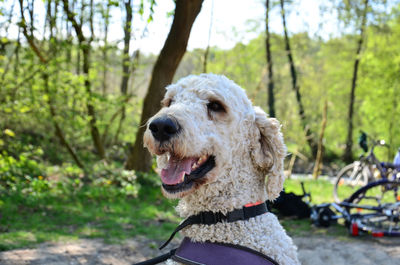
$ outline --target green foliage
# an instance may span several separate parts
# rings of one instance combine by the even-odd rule
[[[129,84],[128,95],[122,95],[119,88],[122,75],[122,52],[117,41],[104,42],[101,34],[94,38],[90,47],[90,67],[88,75],[82,73],[83,55],[74,34],[68,34],[63,20],[65,15],[60,8],[58,13],[56,37],[48,38],[48,29],[43,31],[35,24],[35,32],[46,32],[41,36],[34,36],[37,47],[49,60],[43,64],[21,34],[20,39],[13,39],[1,30],[0,40],[0,185],[0,249],[19,247],[51,239],[82,237],[103,237],[116,240],[139,234],[158,238],[168,233],[179,220],[173,213],[174,203],[166,201],[159,192],[160,180],[154,173],[130,172],[123,170],[123,164],[139,125],[141,109],[155,55],[141,55]],[[349,98],[356,45],[358,38],[356,30],[361,22],[362,0],[340,2],[334,1],[333,6],[339,6],[339,24],[347,27],[347,32],[328,39],[312,37],[306,32],[290,35],[291,44],[308,125],[316,133],[320,131],[323,103],[328,100],[328,119],[324,138],[325,160],[334,161],[343,153],[346,136]],[[354,128],[354,143],[360,130],[364,130],[373,138],[386,140],[390,147],[375,150],[381,160],[391,160],[400,143],[400,128],[395,120],[400,114],[400,47],[398,43],[400,36],[400,5],[396,6],[391,12],[379,11],[380,3],[372,1],[365,42],[362,52],[356,94]],[[253,102],[268,111],[265,36],[261,35],[245,43],[237,43],[231,50],[222,50],[216,47],[210,49],[208,57],[208,72],[225,75],[244,88]],[[299,118],[295,95],[291,88],[291,81],[283,36],[275,33],[271,35],[277,118],[281,121],[286,144],[290,153],[297,151],[311,157]],[[204,50],[197,49],[186,54],[175,76],[175,80],[190,74],[200,74],[203,70]],[[106,3],[94,2],[95,28],[101,28],[112,19],[113,12],[121,3],[113,0]],[[329,201],[332,193],[330,184],[319,181],[306,183],[313,194],[313,199],[316,203]],[[95,109],[96,126],[106,150],[106,160],[100,160],[93,142],[89,105]],[[156,0],[141,0],[134,9],[144,21],[152,22]],[[57,126],[85,168],[77,166],[57,132]],[[89,29],[89,4],[82,10],[75,8],[74,12],[82,18],[83,28]],[[7,26],[10,8],[2,5],[0,12],[3,16],[1,24]],[[299,182],[291,180],[286,183],[288,191],[300,191]],[[253,20],[249,30],[253,31],[264,24]],[[17,13],[11,16],[11,24],[21,20]],[[304,223],[288,222],[288,226],[305,227]],[[236,39],[240,39],[240,33],[233,29]],[[362,151],[354,146],[355,156]],[[121,119],[123,109],[126,115]],[[104,51],[109,58],[104,59]]]
[[[18,189],[24,186],[31,184],[35,186],[35,190],[41,189],[41,183],[39,183],[43,178],[43,172],[44,166],[37,162],[37,157],[43,154],[42,148],[35,148],[29,145],[27,146],[23,146],[16,157],[13,156],[4,151],[0,154],[0,190],[7,188],[14,189]]]
[[[112,185],[119,187],[119,192],[127,196],[137,196],[139,190],[139,186],[136,182],[137,178],[134,171],[130,171],[124,170],[122,166],[111,163],[111,164],[104,161],[100,161],[94,165],[91,173],[90,174],[93,181],[93,185],[101,187],[106,187]]]
[[[399,74],[400,69],[399,65],[400,59],[400,47],[395,44],[400,36],[400,24],[393,21],[385,31],[378,27],[371,28],[369,34],[375,37],[370,39],[364,53],[364,60],[361,69],[364,78],[360,80],[360,94],[364,95],[360,104],[360,114],[362,117],[362,126],[366,132],[374,138],[384,139],[391,147],[388,154],[390,160],[392,160],[396,150],[400,145],[400,128],[396,119],[400,113],[400,106],[398,102],[400,90],[400,78]],[[381,154],[386,153],[387,150],[381,150]],[[382,159],[388,159],[386,155]]]
[[[25,193],[16,192],[0,193],[0,211],[2,215],[0,219],[0,250],[5,250],[30,246],[49,240],[61,240],[79,238],[103,238],[108,242],[120,242],[125,239],[138,235],[145,235],[151,238],[159,240],[165,239],[165,235],[174,229],[179,220],[174,212],[175,202],[168,201],[161,195],[159,188],[145,187],[137,188],[138,192],[133,196],[123,191],[117,185],[98,184],[84,185],[77,179],[67,179],[63,178],[56,182],[44,182],[35,184],[35,188],[40,190],[40,196],[33,192]]]
[[[157,5],[155,0],[149,0],[147,1],[149,5],[148,10],[149,8],[149,14],[147,19],[147,23],[151,23],[153,20],[154,11],[154,7]],[[144,0],[141,0],[139,6],[139,8],[138,13],[139,13],[141,17],[143,17],[146,9],[145,6]]]
[[[295,64],[297,69],[300,89],[307,119],[307,124],[315,134],[313,137],[317,138],[320,130],[324,100],[328,101],[328,114],[324,140],[326,158],[329,162],[336,160],[343,154],[347,132],[347,118],[356,47],[358,39],[357,34],[347,34],[326,40],[310,37],[306,32],[291,35],[291,42]],[[394,44],[399,40],[400,21],[393,15],[388,15],[388,19],[382,24],[378,24],[368,27],[367,36],[361,57],[356,93],[353,143],[357,143],[358,131],[363,130],[367,132],[374,138],[385,139],[390,146],[389,152],[377,152],[381,160],[392,160],[395,152],[400,145],[400,129],[394,121],[400,114],[398,101],[400,92],[399,67],[399,45]],[[255,105],[259,105],[268,112],[267,83],[265,49],[265,36],[261,35],[247,44],[239,43],[230,50],[211,49],[208,60],[208,68],[210,72],[226,75],[245,89]],[[291,79],[282,35],[271,34],[271,42],[275,88],[275,105],[278,119],[282,122],[285,140],[290,152],[298,151],[311,157],[301,126],[294,92],[291,88]],[[203,50],[196,50],[186,55],[175,79],[188,74],[184,69],[190,69],[190,73],[199,74],[202,70]],[[354,144],[355,158],[363,152]],[[398,7],[391,12],[395,15],[398,11]]]

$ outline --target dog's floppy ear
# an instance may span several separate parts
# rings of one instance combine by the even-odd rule
[[[268,118],[265,112],[260,107],[254,107],[255,113],[255,126],[253,144],[251,152],[251,156],[254,164],[259,170],[268,175],[267,186],[268,199],[272,200],[276,199],[283,188],[284,178],[284,171],[283,173],[284,166],[283,162],[286,155],[286,149],[280,129],[281,126],[278,120],[274,118]]]

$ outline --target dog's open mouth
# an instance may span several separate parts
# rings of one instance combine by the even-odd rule
[[[163,187],[167,192],[174,193],[184,191],[190,189],[197,182],[201,182],[202,178],[204,178],[208,172],[212,170],[215,166],[215,156],[210,156],[204,155],[200,157],[178,158],[177,156],[171,155],[169,159],[168,164],[166,168],[162,169],[161,174],[161,179],[163,183]]]

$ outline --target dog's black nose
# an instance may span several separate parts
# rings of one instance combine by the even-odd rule
[[[149,128],[152,134],[155,139],[161,142],[167,141],[171,138],[177,134],[180,129],[180,127],[178,123],[169,117],[165,116],[154,119],[151,123],[150,122]]]

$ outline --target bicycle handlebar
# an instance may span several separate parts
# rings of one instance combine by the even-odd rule
[[[362,134],[366,134],[364,135],[371,141],[372,145],[371,150],[376,146],[384,146],[389,147],[389,145],[387,145],[385,140],[381,139],[380,140],[376,140],[366,133],[361,131]]]
[[[306,192],[304,185],[304,182],[300,182],[301,184],[302,189],[303,193],[302,197],[307,197],[309,198],[309,202],[311,202],[311,194]]]

